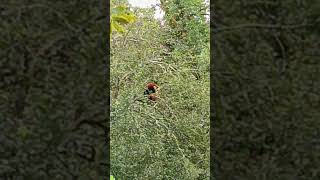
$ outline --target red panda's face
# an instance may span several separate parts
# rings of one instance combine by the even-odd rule
[[[148,83],[147,86],[148,89],[150,90],[154,90],[159,87],[154,83]]]

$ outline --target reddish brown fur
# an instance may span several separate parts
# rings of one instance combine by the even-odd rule
[[[152,88],[153,90],[155,86],[157,89],[158,86],[154,83],[148,83],[147,86],[147,88],[151,90]]]
[[[155,101],[158,99],[158,98],[156,94],[155,93],[151,93],[153,94],[150,94],[148,98],[150,99],[148,100]]]
[[[144,94],[149,94],[148,97],[149,100],[152,101],[157,101],[158,99],[157,91],[159,87],[158,85],[152,82],[151,82],[146,85],[146,89],[149,89],[145,91],[146,93]],[[148,91],[148,90],[151,91],[153,91],[150,95]]]

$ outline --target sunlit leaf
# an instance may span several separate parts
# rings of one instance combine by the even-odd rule
[[[120,23],[125,23],[123,24],[131,23],[135,22],[136,18],[134,15],[124,14],[120,14],[122,15],[114,15],[112,16],[112,20],[116,21]]]
[[[110,180],[115,180],[115,179],[113,175],[110,175]]]
[[[111,29],[110,33],[112,33],[114,31],[121,33],[124,33],[125,31],[124,25],[135,22],[136,20],[135,14],[134,16],[125,5],[121,5],[116,7],[115,7],[112,9],[111,10],[112,14],[111,12]]]
[[[113,21],[111,24],[111,27],[115,29],[114,30],[118,31],[116,32],[124,33],[125,31],[126,30],[122,27],[124,26],[122,26],[118,23]]]

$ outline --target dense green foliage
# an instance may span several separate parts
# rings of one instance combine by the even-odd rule
[[[105,75],[106,61],[104,61],[108,34],[106,28],[106,4],[97,0],[90,1],[82,0],[58,1],[20,0],[2,1],[0,5],[0,48],[0,143],[0,179],[28,179],[32,180],[41,179],[107,179],[106,172],[106,137],[105,132],[107,115],[106,111],[107,101]]]
[[[166,46],[166,42],[175,42],[181,38],[170,32],[175,30],[166,23],[161,26],[159,21],[153,18],[154,9],[134,9],[137,18],[136,22],[126,26],[127,31],[124,35],[114,33],[111,42],[111,158],[111,173],[118,179],[187,179],[209,179],[209,51],[208,32],[209,26],[204,20],[200,27],[195,19],[192,29],[185,29],[187,33],[196,33],[200,43],[192,45],[187,43],[192,41],[182,41],[171,49]],[[154,81],[161,87],[160,100],[154,104],[148,103],[143,94],[145,84],[150,81]],[[194,47],[202,47],[201,51],[193,53]]]
[[[135,22],[136,18],[135,17],[130,11],[127,6],[123,5],[120,5],[113,7],[111,3],[111,12],[110,23],[110,27],[111,31],[110,32],[114,31],[122,33],[125,33],[125,28],[122,26],[124,25]]]
[[[252,1],[248,0],[242,1],[227,1],[219,0],[214,2],[214,19],[212,29],[215,34],[212,34],[214,45],[212,49],[214,71],[212,71],[215,84],[214,104],[216,112],[216,116],[212,130],[214,139],[212,148],[216,151],[214,173],[217,179],[255,179],[320,179],[319,166],[319,148],[320,106],[319,101],[320,97],[319,44],[319,20],[320,5],[319,1]]]
[[[206,22],[205,13],[208,8],[203,0],[189,0],[179,1],[165,0],[161,0],[161,8],[165,13],[165,20],[167,21],[170,28],[167,33],[166,40],[167,44],[175,50],[182,52],[188,53],[188,55],[200,54],[205,44],[206,46],[209,41],[209,30],[208,26]]]

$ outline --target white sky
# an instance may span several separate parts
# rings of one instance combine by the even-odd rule
[[[146,8],[150,8],[154,5],[158,4],[161,2],[158,0],[128,0],[129,3],[134,7]],[[162,18],[164,14],[164,13],[157,5],[155,15],[156,20],[157,19],[162,19]]]
[[[153,6],[151,5],[155,5],[160,2],[159,1],[159,0],[128,0],[128,1],[131,5],[136,7],[147,8]]]
[[[160,0],[128,0],[128,1],[133,7],[148,8],[152,7],[153,5],[160,4]],[[157,6],[156,8],[155,17],[157,19],[162,19],[164,15],[164,12],[160,9],[161,8]],[[204,0],[208,5],[210,1],[208,0]],[[209,20],[210,16],[208,15],[206,15],[207,20]],[[210,13],[209,11],[208,13]]]

